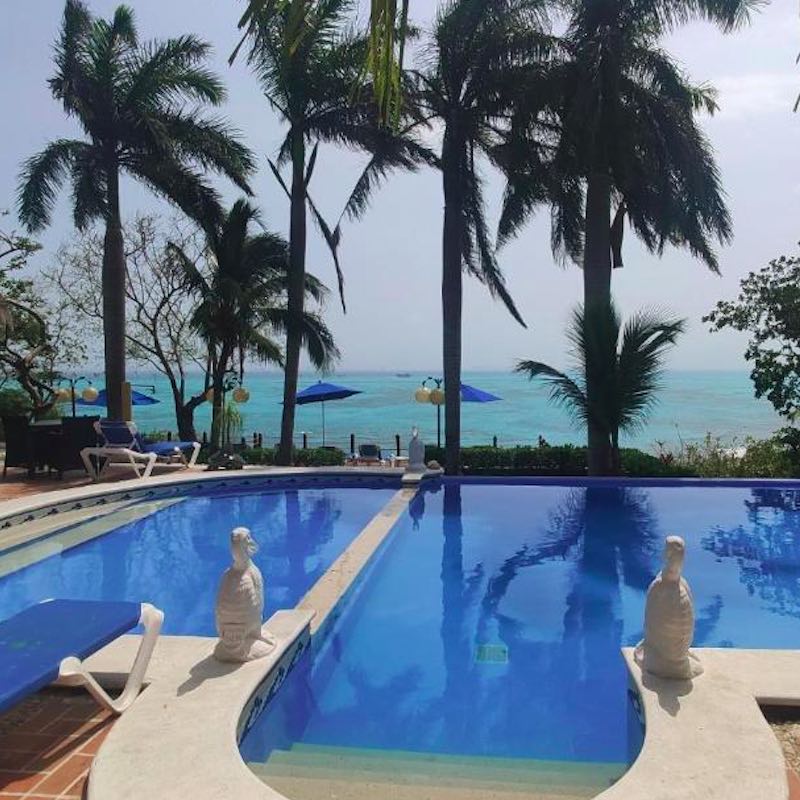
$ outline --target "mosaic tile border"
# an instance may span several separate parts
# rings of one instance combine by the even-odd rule
[[[114,502],[167,499],[176,497],[213,496],[228,492],[239,492],[267,487],[274,488],[285,486],[313,487],[318,486],[361,487],[366,486],[400,488],[400,475],[393,476],[371,474],[357,475],[323,471],[306,474],[288,473],[274,473],[245,476],[212,475],[206,478],[190,478],[157,485],[149,485],[133,488],[99,490],[96,494],[54,503],[35,501],[41,503],[26,510],[0,516],[0,530],[6,530],[16,525],[35,521],[69,511],[96,509]]]
[[[237,745],[250,732],[257,720],[276,695],[286,678],[310,646],[311,641],[310,626],[306,625],[302,632],[287,649],[278,661],[267,674],[251,695],[240,714],[236,737]]]

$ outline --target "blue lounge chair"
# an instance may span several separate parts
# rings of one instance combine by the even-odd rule
[[[84,686],[100,705],[119,715],[128,708],[140,692],[148,665],[161,629],[163,613],[150,604],[143,603],[70,600],[49,600],[35,605],[0,623],[0,712],[5,711],[36,691],[52,683],[69,686]],[[85,659],[140,623],[144,626],[145,631],[125,687],[117,699],[112,699],[82,664]]]
[[[149,477],[156,463],[169,464],[182,467],[191,467],[195,465],[201,446],[199,442],[177,441],[161,441],[153,443],[144,442],[134,423],[105,420],[100,420],[94,424],[102,443],[99,447],[86,447],[81,452],[81,457],[88,473],[97,481],[110,465],[122,465],[134,469],[139,477]],[[185,454],[188,449],[192,451],[188,461]]]

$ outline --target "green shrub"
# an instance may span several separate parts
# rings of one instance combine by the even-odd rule
[[[759,440],[752,437],[746,437],[741,444],[735,439],[728,443],[708,433],[700,443],[682,443],[680,448],[675,454],[661,449],[660,458],[677,467],[686,469],[701,477],[716,478],[723,477],[746,478],[788,478],[800,476],[800,438],[795,429],[783,429],[768,439]]]
[[[586,448],[572,445],[548,446],[520,446],[509,448],[496,448],[485,446],[461,448],[461,469],[465,475],[582,476],[587,475],[587,459]],[[622,449],[621,454],[622,474],[633,477],[664,477],[673,476],[682,477],[696,474],[683,465],[671,464],[655,456],[633,449]],[[426,461],[434,460],[444,464],[444,449],[430,446],[426,450]]]
[[[337,466],[341,466],[345,464],[346,457],[344,452],[340,450],[331,450],[324,448],[314,448],[312,449],[300,449],[295,451],[294,456],[294,462],[296,466],[314,467]]]
[[[323,448],[314,448],[310,449],[298,449],[294,451],[294,462],[295,466],[312,467],[341,466],[345,464],[345,454],[340,450],[331,450]],[[239,453],[247,464],[271,466],[275,464],[275,458],[276,452],[274,448],[246,448]]]
[[[623,448],[619,451],[623,475],[631,477],[696,477],[697,473],[688,466],[673,462],[636,449]]]

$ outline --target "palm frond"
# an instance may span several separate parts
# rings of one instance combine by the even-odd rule
[[[125,169],[156,193],[175,204],[191,219],[195,221],[206,231],[214,229],[222,218],[222,212],[218,194],[204,179],[202,174],[176,161],[171,161],[146,155],[141,156],[137,154],[128,156],[125,162]]]
[[[585,391],[578,382],[566,374],[544,363],[530,360],[522,360],[517,362],[514,371],[528,376],[530,380],[540,379],[549,387],[550,399],[555,405],[565,408],[572,417],[582,425],[586,424],[588,417],[588,405]]]
[[[246,177],[255,170],[256,163],[252,152],[242,143],[239,132],[229,126],[225,120],[217,118],[203,118],[195,112],[188,114],[177,112],[154,115],[163,133],[164,144],[178,158],[185,163],[194,163],[206,170],[216,171],[227,176],[248,195],[253,193]]]
[[[202,273],[198,268],[194,260],[191,259],[180,246],[172,242],[168,242],[167,247],[167,252],[175,261],[181,269],[184,275],[186,281],[186,285],[193,291],[205,297],[212,291]]]
[[[261,332],[256,329],[249,329],[243,343],[244,343],[247,349],[251,351],[263,364],[271,363],[283,367],[284,365],[284,354],[279,344]]]
[[[56,75],[48,81],[53,97],[62,101],[65,111],[69,114],[74,112],[86,80],[85,49],[85,41],[92,24],[91,14],[83,2],[79,0],[66,0],[60,33],[55,46],[55,55]]]
[[[25,161],[19,178],[18,199],[18,213],[21,220],[30,231],[36,231],[48,226],[57,194],[76,158],[85,153],[89,146],[80,141],[64,139],[60,139],[51,143],[41,152]]]
[[[107,178],[101,166],[97,164],[96,151],[88,145],[76,150],[71,167],[73,216],[74,224],[78,230],[83,230],[93,221],[100,218],[104,218],[107,213]]]
[[[137,113],[162,108],[165,103],[171,107],[177,107],[188,100],[217,106],[222,103],[226,96],[224,84],[214,73],[199,64],[210,55],[210,45],[191,34],[162,41],[147,42],[135,51],[125,63],[122,106]]]
[[[686,324],[685,320],[665,318],[654,311],[642,311],[634,315],[625,325],[619,351],[617,371],[617,391],[619,395],[619,418],[616,423],[621,430],[631,430],[641,427],[655,402],[663,371],[663,362],[666,351],[674,345],[679,335],[685,331]]]
[[[469,271],[485,285],[493,297],[500,299],[517,322],[524,327],[527,327],[506,286],[504,277],[497,262],[485,220],[482,192],[479,177],[473,173],[467,178],[467,194],[465,201],[466,226],[474,241],[477,258],[473,256],[469,249],[465,250],[464,259]]]

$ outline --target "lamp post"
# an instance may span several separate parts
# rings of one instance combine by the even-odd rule
[[[87,402],[94,402],[98,396],[98,391],[87,378],[81,376],[79,377],[62,379],[59,383],[67,383],[69,388],[60,386],[54,391],[58,402],[71,401],[72,418],[76,418],[76,387],[79,382],[84,381],[88,384],[83,390],[81,394],[82,398]]]
[[[443,379],[429,376],[422,383],[419,389],[417,389],[414,396],[417,403],[429,403],[435,405],[437,409],[437,447],[441,449],[441,408],[445,401],[445,393],[442,389]],[[427,385],[430,382],[435,383],[435,389],[429,389]]]

